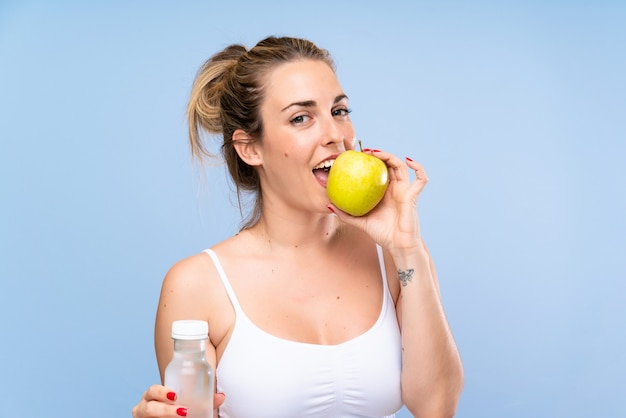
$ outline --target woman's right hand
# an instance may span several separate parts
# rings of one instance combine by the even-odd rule
[[[187,410],[185,406],[176,403],[176,393],[170,389],[161,385],[153,385],[144,393],[141,400],[132,410],[132,418],[170,418],[183,417],[187,416]],[[224,402],[225,396],[223,393],[216,393],[214,396],[214,408],[215,410]]]

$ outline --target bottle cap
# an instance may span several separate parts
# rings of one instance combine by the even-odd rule
[[[171,336],[173,339],[184,340],[200,340],[208,338],[208,324],[206,321],[198,320],[180,320],[172,322],[172,332]]]

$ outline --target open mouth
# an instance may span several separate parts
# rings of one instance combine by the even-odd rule
[[[312,171],[317,180],[325,187],[326,187],[329,172],[335,160],[331,158],[330,160],[326,160],[322,162],[315,167],[314,167]]]

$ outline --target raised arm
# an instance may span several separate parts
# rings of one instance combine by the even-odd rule
[[[400,293],[396,306],[402,337],[402,396],[404,404],[415,417],[441,418],[454,416],[463,384],[463,370],[459,354],[446,318],[440,295],[438,280],[432,259],[421,237],[417,211],[418,198],[428,179],[421,165],[407,158],[404,162],[390,154],[375,150],[374,155],[382,159],[388,166],[390,182],[387,192],[378,207],[364,217],[355,218],[333,208],[341,220],[365,230],[373,239],[385,249],[388,260],[388,276],[397,278],[400,283]],[[415,173],[415,180],[410,182],[409,169]]]

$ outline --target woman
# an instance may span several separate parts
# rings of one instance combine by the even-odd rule
[[[463,375],[461,362],[443,311],[435,268],[420,234],[416,202],[428,179],[422,167],[408,157],[404,161],[384,151],[365,150],[386,163],[391,179],[383,201],[364,217],[352,217],[330,204],[326,194],[327,166],[342,152],[355,147],[355,133],[349,115],[348,98],[339,84],[328,52],[303,39],[269,37],[250,50],[238,45],[230,46],[207,61],[196,78],[188,107],[191,147],[195,157],[210,156],[201,139],[201,132],[223,135],[222,152],[238,192],[253,193],[256,205],[239,233],[205,251],[176,263],[164,279],[156,320],[155,343],[161,378],[172,354],[171,323],[178,319],[203,319],[209,322],[208,360],[216,367],[218,417],[392,417],[404,404],[416,417],[453,417],[462,387]],[[152,385],[132,412],[135,418],[187,416],[186,406],[176,404],[176,394],[161,385]]]

